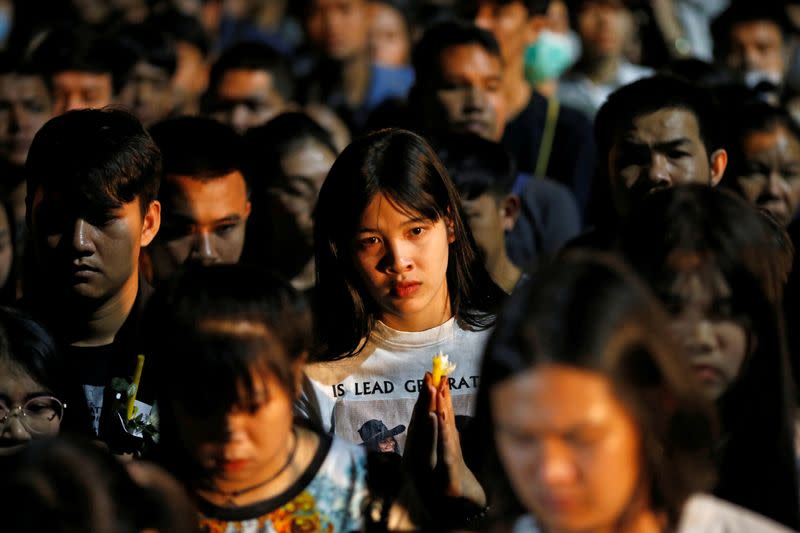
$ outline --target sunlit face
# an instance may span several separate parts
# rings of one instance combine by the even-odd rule
[[[420,330],[435,327],[450,318],[448,287],[446,277],[448,262],[449,246],[455,239],[448,227],[451,223],[443,218],[432,222],[418,214],[405,212],[383,193],[379,193],[372,200],[362,214],[357,232],[352,242],[352,255],[356,270],[362,282],[379,309],[380,319],[389,326],[399,330]]]
[[[341,61],[350,59],[366,51],[369,45],[369,17],[367,11],[366,0],[311,0],[306,19],[306,28],[309,39],[312,44],[330,58]]]
[[[0,358],[0,401],[8,410],[23,405],[30,399],[42,396],[51,396],[52,392],[38,382],[21,366],[4,356]],[[16,452],[31,439],[58,435],[61,419],[56,417],[47,424],[41,425],[43,431],[33,434],[20,420],[21,413],[15,411],[4,425],[0,425],[0,456],[6,455]]]
[[[309,140],[285,155],[281,161],[283,177],[268,190],[268,195],[275,233],[275,240],[280,241],[285,237],[294,240],[300,238],[302,243],[295,242],[294,246],[301,244],[309,250],[313,248],[313,222],[312,215],[323,183],[337,156],[327,147],[316,141]],[[290,242],[282,245],[289,246]]]
[[[152,202],[143,217],[138,198],[117,208],[102,212],[78,212],[77,206],[70,205],[62,195],[39,188],[33,195],[31,225],[35,261],[39,270],[46,273],[48,282],[53,283],[54,288],[70,297],[100,301],[104,301],[114,296],[138,274],[138,260],[141,247],[148,245],[158,230],[160,223],[160,203]]]
[[[691,183],[712,184],[710,159],[700,136],[699,124],[694,114],[689,111],[678,108],[667,108],[636,117],[628,129],[617,134],[608,157],[608,170],[617,210],[625,215],[639,199],[650,192],[678,185]]]
[[[475,44],[452,46],[442,51],[439,62],[441,66],[440,77],[434,96],[436,111],[434,119],[442,120],[444,124],[433,124],[439,128],[446,126],[452,131],[473,133],[487,139],[497,141],[501,137],[505,122],[505,101],[502,89],[502,71],[500,58],[492,55],[479,45]]]
[[[783,37],[779,27],[775,23],[768,21],[751,21],[736,23],[731,29],[729,53],[726,59],[729,66],[734,69],[742,72],[751,71],[758,71],[771,74],[777,79],[781,79],[785,71],[785,55]]]
[[[101,108],[113,103],[113,82],[111,73],[95,73],[79,71],[64,71],[52,75],[53,109],[53,115],[60,115],[70,110],[89,108]]]
[[[168,71],[154,65],[140,61],[135,65],[119,95],[119,103],[129,108],[132,112],[145,126],[149,126],[168,117],[175,104],[171,77]]]
[[[745,161],[745,165],[737,179],[738,184],[745,197],[752,203],[768,210],[786,226],[792,221],[800,208],[800,140],[783,126],[777,126],[769,131],[755,131],[747,133],[742,142],[742,150]]]
[[[681,340],[692,367],[707,397],[713,400],[718,399],[736,379],[749,349],[749,333],[742,318],[733,314],[730,288],[718,271],[709,272],[687,271],[677,275],[669,292],[667,304],[673,315],[671,326],[675,338]]]
[[[278,379],[271,375],[254,375],[254,395],[246,405],[236,406],[227,411],[196,413],[187,410],[179,404],[174,405],[177,433],[185,451],[221,489],[232,490],[253,484],[255,480],[263,480],[276,472],[284,463],[291,448],[293,400]]]
[[[632,27],[631,13],[619,2],[599,0],[593,0],[584,3],[578,15],[576,28],[583,43],[583,50],[587,53],[599,57],[618,56],[622,54],[626,43],[630,36]]]
[[[546,531],[577,533],[591,531],[614,531],[616,524],[635,499],[637,487],[641,480],[641,441],[640,430],[626,408],[617,398],[608,379],[598,373],[561,365],[547,365],[526,371],[493,386],[490,393],[491,410],[498,455],[513,489],[523,506],[536,517]]]
[[[373,62],[381,65],[392,66],[403,66],[408,65],[411,45],[409,29],[403,15],[396,9],[380,1],[374,1],[368,3],[368,14],[370,22],[370,44]]]
[[[17,165],[24,165],[34,135],[52,116],[52,105],[49,92],[42,77],[9,73],[0,75],[0,155],[4,156]]]
[[[204,180],[194,179],[190,176],[168,175],[162,185],[163,220],[161,230],[149,250],[157,280],[164,280],[170,277],[182,266],[191,262],[206,264],[232,264],[238,262],[244,246],[246,221],[250,213],[250,207],[245,180],[238,170],[219,177]]]
[[[532,27],[528,10],[523,1],[517,1],[506,3],[499,3],[489,0],[484,0],[479,3],[479,8],[475,18],[476,25],[491,32],[498,41],[505,63],[510,64],[522,57],[527,46],[535,40],[537,34]]]
[[[210,117],[230,126],[241,134],[245,133],[248,129],[262,125],[284,110],[287,103],[276,87],[274,79],[271,73],[261,70],[239,69],[232,69],[225,72],[215,91],[213,106],[209,113]]]

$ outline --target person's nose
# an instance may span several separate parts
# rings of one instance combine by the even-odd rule
[[[471,87],[467,90],[464,105],[465,113],[474,112],[481,112],[485,109],[487,100],[485,92],[480,87]]]
[[[24,427],[19,417],[23,414],[17,410],[12,410],[8,415],[7,419],[2,429],[2,434],[5,438],[20,442],[31,440],[30,432]]]
[[[237,104],[233,109],[231,113],[231,126],[240,134],[245,134],[249,127],[250,112],[249,112],[244,104]]]
[[[219,256],[212,240],[213,238],[210,232],[206,231],[202,231],[196,235],[191,260],[207,265],[213,264],[219,262]]]
[[[89,255],[95,251],[93,242],[91,238],[91,226],[87,221],[82,218],[77,218],[74,224],[72,239],[72,247],[82,255]]]
[[[767,185],[767,190],[772,197],[779,198],[784,198],[787,187],[786,181],[778,171],[773,169],[769,175]]]
[[[665,186],[670,185],[671,181],[669,171],[669,165],[667,159],[663,154],[655,153],[651,156],[647,174],[648,179],[653,185],[660,186]]]
[[[385,259],[387,264],[387,270],[391,273],[398,274],[407,272],[413,269],[413,263],[406,245],[400,242],[391,242],[386,244],[386,255]]]
[[[714,327],[710,320],[704,317],[698,317],[692,321],[692,327],[689,328],[688,334],[685,339],[685,346],[687,351],[690,356],[698,356],[710,354],[717,348],[717,339],[715,334]]]
[[[577,468],[572,454],[567,445],[562,442],[555,440],[545,440],[540,445],[541,447],[536,472],[536,476],[546,487],[551,488],[568,484],[573,482],[577,476]]]

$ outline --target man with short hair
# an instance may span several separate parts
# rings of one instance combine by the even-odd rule
[[[33,53],[33,59],[38,68],[44,73],[50,87],[53,101],[53,114],[58,115],[70,110],[90,108],[101,108],[113,103],[123,85],[127,74],[132,64],[132,56],[121,49],[116,42],[97,35],[90,28],[68,28],[60,27],[51,31]]]
[[[474,20],[478,26],[492,32],[499,43],[504,63],[503,89],[507,103],[508,118],[502,141],[511,152],[520,172],[548,177],[564,184],[572,190],[581,209],[585,208],[589,198],[595,153],[591,123],[585,115],[577,110],[562,104],[555,98],[546,98],[535,90],[526,77],[526,56],[530,47],[535,46],[547,24],[547,11],[551,0],[479,0]],[[550,61],[560,59],[553,56]],[[565,62],[561,68],[568,66]]]
[[[715,39],[715,58],[733,70],[747,86],[762,92],[775,105],[787,71],[790,42],[791,25],[782,7],[768,2],[735,2],[713,22],[712,29]]]
[[[244,42],[233,46],[224,52],[214,64],[211,69],[208,91],[203,99],[202,113],[232,127],[238,134],[244,134],[248,129],[262,125],[285,110],[294,99],[294,81],[288,66],[284,60],[275,50],[264,44],[252,42]]]
[[[456,134],[437,139],[437,152],[460,193],[463,210],[480,254],[491,277],[509,295],[518,284],[523,272],[509,259],[505,242],[506,233],[513,229],[520,211],[520,197],[511,191],[517,175],[510,155],[501,144],[487,140],[473,134]]]
[[[143,433],[128,416],[127,403],[141,415],[140,422],[147,418],[150,409],[146,388],[140,388],[135,400],[125,396],[131,392],[119,383],[133,381],[142,347],[138,326],[140,313],[149,293],[148,286],[140,280],[138,264],[141,250],[153,240],[160,227],[160,205],[157,199],[161,158],[158,148],[136,118],[123,110],[87,110],[68,112],[52,119],[41,128],[33,140],[26,163],[30,266],[25,295],[29,308],[50,327],[84,389],[96,434],[115,451],[128,451]]]
[[[244,246],[246,222],[251,210],[248,187],[242,171],[244,153],[241,138],[230,128],[211,119],[195,117],[182,117],[164,121],[152,127],[151,133],[163,155],[163,176],[159,196],[162,207],[162,229],[148,250],[152,266],[153,282],[160,283],[171,277],[185,264],[195,262],[204,264],[235,263],[239,261]]]
[[[301,4],[304,23],[309,42],[316,53],[315,63],[304,84],[305,89],[304,103],[319,103],[334,109],[354,132],[359,133],[365,126],[370,113],[386,100],[394,98],[404,98],[413,82],[414,74],[410,67],[393,67],[374,64],[371,58],[369,39],[369,18],[367,0],[303,0]]]
[[[721,145],[716,127],[717,119],[714,101],[708,91],[681,80],[664,76],[656,76],[640,80],[622,88],[611,95],[598,113],[595,123],[595,132],[600,158],[600,168],[606,173],[616,214],[624,218],[641,197],[654,190],[689,183],[700,183],[715,187],[722,178],[728,159],[727,152]]]
[[[582,54],[574,68],[563,77],[557,95],[561,102],[583,112],[592,119],[610,94],[617,89],[653,73],[651,69],[630,63],[625,56],[625,49],[631,36],[634,26],[633,15],[623,0],[575,0],[570,5],[575,22],[575,27],[582,41]]]
[[[418,80],[409,97],[409,105],[422,129],[434,134],[451,132],[476,134],[488,140],[498,142],[506,124],[506,103],[502,89],[503,70],[500,48],[492,34],[473,25],[459,22],[446,22],[428,29],[413,52],[413,61]],[[542,177],[519,174],[513,189],[522,198],[521,215],[507,239],[509,257],[518,265],[527,266],[543,255],[554,252],[579,232],[580,219],[574,197],[565,186]]]

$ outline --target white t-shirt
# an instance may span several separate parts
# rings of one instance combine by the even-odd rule
[[[697,493],[691,496],[684,506],[676,533],[790,533],[792,530],[756,513],[706,494]],[[528,514],[516,521],[511,533],[536,533],[540,532],[533,518]]]
[[[379,441],[393,445],[395,453],[402,453],[411,416],[425,372],[431,370],[432,358],[439,351],[446,353],[457,366],[449,378],[457,426],[462,427],[474,413],[474,405],[479,383],[480,362],[491,329],[478,331],[466,329],[453,318],[439,326],[422,332],[403,332],[392,329],[381,322],[377,323],[364,349],[356,356],[337,361],[311,364],[307,366],[302,396],[295,407],[299,414],[319,424],[325,429],[346,440],[377,450]]]

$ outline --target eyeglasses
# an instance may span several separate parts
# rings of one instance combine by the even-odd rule
[[[4,427],[9,421],[12,416],[16,416],[25,429],[32,434],[38,434],[49,433],[59,425],[67,406],[55,397],[47,396],[37,396],[16,407],[8,407],[4,402],[0,401],[0,428]]]

